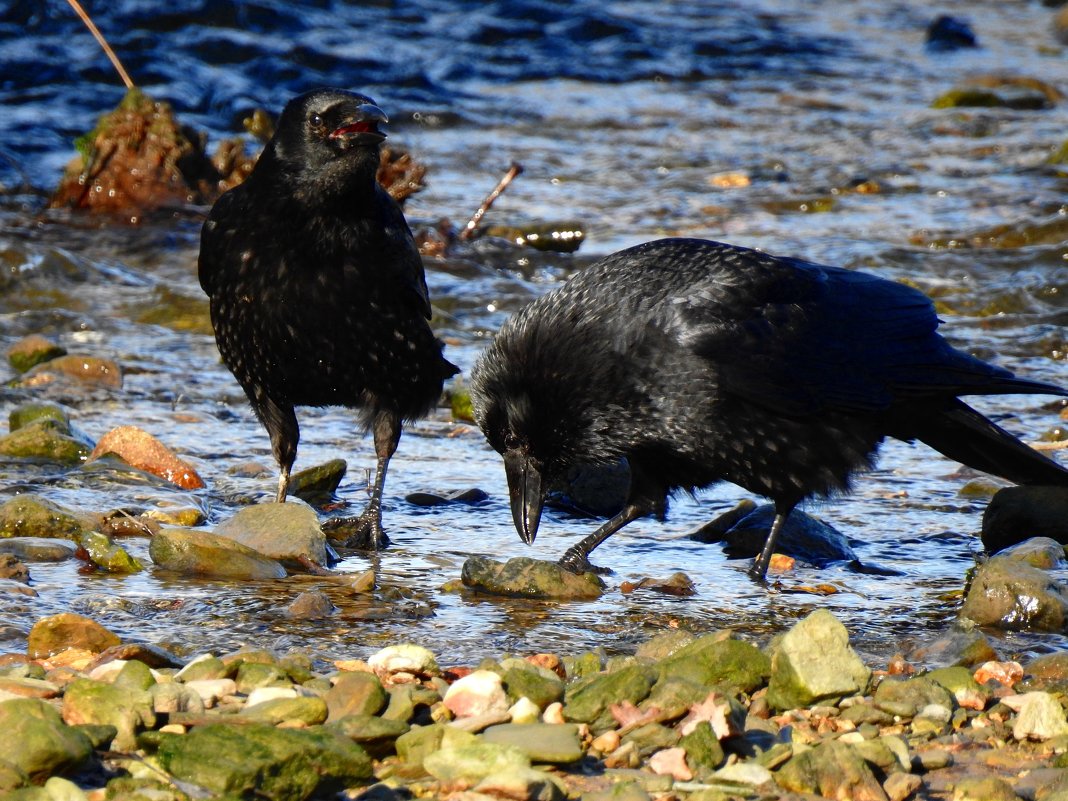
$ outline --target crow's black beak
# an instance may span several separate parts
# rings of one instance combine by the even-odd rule
[[[355,115],[343,125],[335,129],[329,134],[329,138],[360,143],[377,143],[383,141],[387,136],[378,129],[378,123],[388,123],[388,117],[381,109],[372,104],[362,104],[357,109]]]
[[[542,476],[529,457],[516,450],[508,450],[503,455],[509,491],[511,512],[516,529],[525,544],[533,544],[538,530],[544,498]]]

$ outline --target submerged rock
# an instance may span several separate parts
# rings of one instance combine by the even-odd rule
[[[116,390],[121,389],[123,384],[123,374],[119,365],[110,359],[83,354],[66,354],[38,364],[23,375],[19,382],[20,385],[32,387],[53,382],[58,379],[68,379],[92,387],[100,387]]]
[[[137,573],[144,569],[143,564],[120,546],[115,544],[107,535],[94,531],[90,531],[82,535],[79,541],[94,566],[108,573],[123,574]]]
[[[307,591],[298,594],[286,608],[285,613],[289,618],[308,620],[328,618],[338,610],[328,596],[320,591]]]
[[[40,537],[13,537],[0,540],[0,554],[10,554],[25,562],[60,562],[75,556],[78,546],[74,542],[60,539]]]
[[[1050,108],[1063,99],[1063,95],[1050,83],[1030,77],[995,75],[983,75],[970,78],[937,98],[932,104],[932,108],[981,107],[1001,107],[1024,110],[1036,110]]]
[[[570,600],[595,599],[601,596],[607,587],[597,574],[589,572],[579,575],[574,574],[555,563],[524,557],[514,558],[502,563],[479,555],[466,559],[462,569],[461,580],[466,587],[495,595],[512,596],[540,599]]]
[[[978,42],[974,32],[967,21],[949,15],[941,14],[927,27],[925,45],[928,50],[937,52],[979,47]]]
[[[204,531],[175,527],[164,527],[151,540],[149,551],[150,557],[159,568],[187,575],[245,580],[285,578],[286,571],[280,562],[231,539]]]
[[[326,565],[329,560],[325,535],[314,510],[305,503],[293,501],[282,503],[271,502],[241,508],[230,518],[216,526],[215,534],[243,545],[261,554],[283,562],[300,564],[307,561],[320,565]]]
[[[38,334],[32,334],[19,340],[9,347],[6,354],[10,364],[18,373],[23,373],[40,363],[62,356],[67,354],[65,349],[51,340]]]
[[[114,454],[133,467],[161,478],[185,489],[198,489],[204,487],[204,483],[194,467],[180,458],[170,449],[149,433],[134,426],[121,426],[106,433],[98,442],[89,457],[90,461],[108,454]]]
[[[1010,546],[1034,537],[1048,537],[1063,545],[1068,543],[1068,488],[1040,486],[1013,486],[1000,489],[992,498],[983,514],[981,539],[988,553],[994,554]]]

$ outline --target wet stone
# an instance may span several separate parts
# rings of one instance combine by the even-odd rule
[[[931,642],[916,649],[911,655],[914,660],[940,667],[946,667],[957,665],[972,667],[997,659],[997,654],[984,633],[974,626],[964,627],[954,627]]]
[[[1047,537],[1033,537],[1001,550],[998,554],[999,558],[1016,560],[1043,570],[1059,569],[1068,566],[1063,545],[1054,539]]]
[[[89,525],[73,512],[53,502],[31,493],[26,493],[17,496],[0,505],[0,537],[31,537],[64,538],[76,541],[83,532],[92,529]]]
[[[69,648],[83,649],[95,653],[119,644],[120,640],[118,636],[95,621],[74,613],[60,613],[37,621],[31,629],[28,639],[27,654],[34,659],[47,657]]]
[[[88,556],[90,562],[96,567],[105,572],[117,574],[130,574],[142,571],[144,567],[140,561],[131,555],[122,547],[116,544],[106,535],[96,531],[90,531],[82,535],[78,541]]]
[[[0,554],[9,554],[24,562],[61,562],[73,557],[77,551],[77,544],[67,540],[39,537],[13,537],[0,540]]]
[[[513,558],[504,563],[480,556],[474,556],[467,559],[463,565],[461,578],[464,586],[489,594],[540,599],[570,600],[593,599],[599,598],[605,590],[605,583],[595,573],[573,574],[556,563],[524,557]]]
[[[321,591],[307,591],[299,594],[286,608],[285,612],[288,617],[295,619],[311,620],[328,618],[335,613],[337,609],[327,594]]]
[[[0,579],[7,580],[12,580],[25,583],[29,581],[29,569],[16,556],[0,552]]]
[[[134,426],[121,426],[106,433],[99,441],[89,456],[90,461],[110,454],[114,454],[133,467],[161,478],[184,489],[198,489],[204,487],[204,483],[194,467],[149,433]]]
[[[230,518],[216,526],[215,534],[241,544],[271,558],[286,563],[299,563],[304,560],[325,566],[328,562],[326,539],[315,511],[304,503],[297,501],[282,503],[270,502],[242,508]]]
[[[1024,683],[1018,686],[1018,690],[1043,690],[1068,695],[1068,651],[1061,651],[1056,653],[1048,654],[1039,657],[1026,665],[1025,673],[1027,677]]]
[[[229,538],[203,531],[174,527],[165,527],[151,540],[149,554],[155,564],[162,569],[186,575],[246,580],[285,578],[286,572],[280,562]]]
[[[795,510],[788,517],[776,545],[777,551],[809,564],[823,566],[836,562],[857,560],[857,556],[844,535],[829,525],[799,510]],[[729,511],[689,535],[689,538],[704,542],[723,542],[725,551],[731,558],[753,558],[762,550],[775,515],[774,505],[768,504],[755,505],[750,502]]]
[[[338,487],[347,472],[347,462],[343,459],[334,459],[319,465],[315,465],[292,474],[288,490],[289,494],[305,500],[312,500],[322,496],[332,494]]]
[[[49,339],[39,334],[31,334],[17,341],[9,347],[6,353],[9,364],[18,372],[22,373],[39,364],[66,354],[66,349]]]
[[[990,559],[976,569],[959,616],[982,626],[991,626],[1008,630],[1028,630],[1050,632],[1062,632],[1068,629],[1068,585],[1056,579],[1054,575],[1020,560],[999,555]]]
[[[16,458],[40,459],[67,465],[76,465],[86,460],[92,448],[84,441],[72,435],[70,429],[51,419],[42,419],[20,427],[0,438],[0,455]]]
[[[117,363],[109,359],[89,355],[67,354],[38,364],[23,375],[21,384],[31,386],[41,382],[47,382],[62,378],[69,379],[90,387],[101,387],[117,390],[122,388],[123,376],[121,369]]]

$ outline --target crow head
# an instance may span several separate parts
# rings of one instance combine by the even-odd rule
[[[295,183],[295,188],[307,190],[323,197],[341,193],[361,184],[371,186],[380,162],[379,145],[385,138],[378,125],[389,121],[386,115],[368,96],[336,89],[319,89],[293,98],[286,106],[279,119],[275,134],[264,153],[269,162],[279,166],[287,180]]]
[[[513,519],[521,539],[530,545],[537,533],[546,492],[565,476],[569,468],[577,464],[615,464],[623,453],[622,444],[613,434],[619,414],[612,388],[625,385],[614,376],[614,359],[607,355],[602,344],[582,330],[568,330],[554,317],[531,322],[530,312],[537,304],[506,323],[472,371],[471,393],[475,416],[490,445],[503,456]]]

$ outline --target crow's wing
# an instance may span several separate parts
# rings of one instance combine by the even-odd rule
[[[409,294],[407,299],[413,302],[426,319],[431,319],[432,313],[423,265],[411,231],[398,204],[381,187],[376,185],[377,194],[376,198],[388,252],[387,267],[399,282],[401,287]]]
[[[913,288],[863,273],[745,251],[746,258],[728,258],[690,288],[688,295],[675,303],[678,340],[713,367],[722,390],[784,414],[802,416],[837,410],[863,413],[886,410],[897,400],[912,397],[943,397],[994,390],[995,385],[1011,383],[1011,374],[953,349],[936,331],[939,322],[930,299]]]

